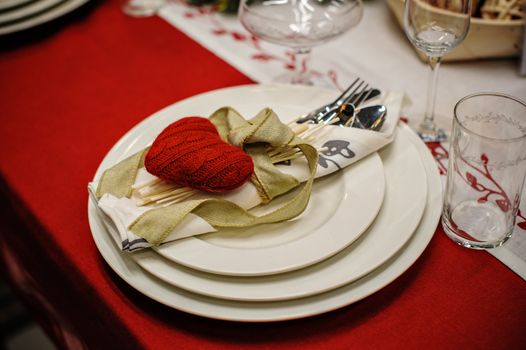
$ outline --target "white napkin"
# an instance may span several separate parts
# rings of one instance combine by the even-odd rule
[[[353,163],[378,150],[391,142],[395,138],[394,131],[399,119],[403,94],[390,92],[384,94],[369,103],[382,104],[387,107],[387,118],[380,132],[352,128],[335,126],[326,126],[327,132],[323,131],[324,135],[314,146],[319,147],[327,147],[328,151],[321,152],[317,170],[316,177],[321,177],[341,169]],[[117,198],[109,194],[104,194],[97,203],[95,193],[98,183],[94,181],[88,185],[90,197],[97,205],[101,212],[101,216],[110,233],[122,250],[130,251],[151,246],[147,241],[128,230],[128,226],[139,216],[155,207],[136,206],[138,199],[134,194],[131,198]],[[251,209],[261,203],[255,187],[251,182],[247,182],[240,188],[225,194],[198,193],[191,199],[218,197],[232,202],[245,209]],[[169,234],[164,243],[205,233],[216,232],[215,228],[196,215],[190,214]],[[301,158],[277,166],[283,172],[294,176],[301,182],[306,181],[309,175],[305,158]],[[137,173],[136,185],[155,178],[143,168]]]

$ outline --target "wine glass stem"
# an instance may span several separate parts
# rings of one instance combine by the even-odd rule
[[[437,91],[438,81],[438,73],[442,57],[428,57],[428,62],[431,70],[429,75],[427,96],[426,109],[425,115],[422,124],[426,129],[430,130],[434,130],[436,127],[434,121],[435,107]]]
[[[296,72],[291,82],[293,84],[307,84],[307,85],[311,84],[310,57],[311,59],[311,48],[302,48],[295,50],[295,68]]]

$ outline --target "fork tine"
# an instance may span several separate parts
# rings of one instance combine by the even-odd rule
[[[342,102],[340,105],[347,103],[349,103],[349,100],[355,99],[354,98],[359,91],[361,92],[363,89],[361,91],[360,89],[363,85],[366,82],[362,80],[360,82],[350,93]],[[367,87],[367,84],[366,85]]]
[[[359,106],[362,102],[366,101],[373,92],[374,89],[370,88],[372,89],[368,89],[366,94],[356,103],[356,106]]]
[[[333,103],[333,104],[337,104],[342,103],[345,99],[347,94],[355,85],[357,83],[361,80],[360,78],[356,78],[341,94]]]
[[[361,93],[356,99],[353,103],[356,106],[354,107],[359,107],[363,102],[367,100],[368,96],[370,96],[373,90],[374,89],[365,89],[365,90],[361,92]]]
[[[343,103],[352,103],[356,107],[360,101],[361,101],[363,96],[365,95],[367,90],[368,90],[369,86],[368,84],[365,84],[361,89],[354,94],[349,97],[350,98]]]

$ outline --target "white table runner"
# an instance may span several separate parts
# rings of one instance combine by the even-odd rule
[[[314,48],[311,65],[316,78],[315,83],[340,90],[358,76],[377,88],[405,92],[408,97],[403,113],[408,116],[410,125],[418,124],[421,120],[412,116],[422,112],[425,107],[428,67],[419,59],[384,1],[367,1],[363,18],[359,26],[332,42]],[[159,16],[255,81],[261,83],[271,83],[274,78],[288,71],[297,65],[292,50],[254,39],[240,24],[236,16],[217,13],[212,7],[190,7],[182,0],[172,0],[160,10]],[[526,100],[526,79],[520,77],[517,59],[453,63],[446,62],[441,68],[436,110],[438,124],[448,130],[451,124],[453,107],[459,99],[474,92],[489,91],[506,93]],[[488,251],[526,280],[526,191],[522,195],[521,207],[512,238],[502,247]],[[431,150],[438,158],[438,165],[444,175],[447,167],[447,144],[431,146]]]

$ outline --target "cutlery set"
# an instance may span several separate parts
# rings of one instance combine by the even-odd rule
[[[356,78],[344,91],[339,97],[332,102],[328,103],[297,119],[295,123],[312,123],[330,125],[336,125],[379,131],[384,123],[387,113],[386,107],[382,105],[376,105],[360,108],[364,103],[373,99],[381,95],[381,91],[375,88],[372,88],[360,78]]]

